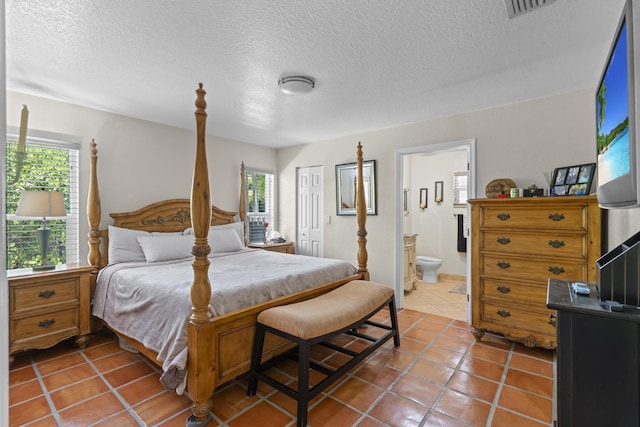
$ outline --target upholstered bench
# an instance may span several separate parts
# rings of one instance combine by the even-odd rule
[[[349,282],[338,288],[320,296],[301,302],[267,309],[258,315],[247,394],[253,396],[256,392],[259,379],[297,400],[297,426],[306,426],[308,402],[392,337],[397,348],[400,344],[393,288],[384,285],[364,280],[357,280]],[[285,358],[298,358],[298,382],[297,391],[269,376],[265,372]],[[266,331],[279,336],[298,344],[293,350],[263,363],[261,359]],[[322,345],[344,354],[350,357],[345,364],[335,370],[311,361],[311,345]],[[358,352],[334,344],[329,340],[341,334],[347,334],[370,342],[366,348]],[[385,306],[389,308],[391,325],[382,324],[369,319]],[[309,388],[309,380],[310,368],[321,372],[325,377],[314,386]],[[368,334],[370,327],[384,329],[385,333],[378,337],[365,334],[357,329],[365,324]]]

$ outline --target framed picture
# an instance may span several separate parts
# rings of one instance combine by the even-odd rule
[[[555,169],[550,190],[550,196],[581,195],[588,195],[590,191],[591,186],[595,173],[596,163],[589,163],[587,164],[560,167]]]
[[[336,165],[336,199],[337,215],[356,215],[356,203],[357,173],[357,162],[344,164]],[[366,211],[367,215],[377,215],[376,192],[375,178],[376,172],[376,160],[363,161],[363,181],[365,193]]]

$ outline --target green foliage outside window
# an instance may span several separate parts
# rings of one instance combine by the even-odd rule
[[[37,266],[42,264],[37,229],[42,226],[42,219],[26,220],[10,219],[14,215],[23,191],[55,191],[62,192],[65,197],[65,207],[69,213],[69,198],[71,182],[71,169],[68,149],[28,143],[26,159],[19,179],[15,184],[7,186],[6,193],[7,232],[6,253],[6,258],[7,269],[13,269]],[[66,250],[67,232],[65,220],[59,219],[47,220],[47,226],[51,229],[47,264],[55,265],[66,263]],[[8,184],[15,178],[17,141],[7,141],[6,162],[6,175]]]
[[[248,212],[251,213],[264,213],[266,204],[266,192],[265,173],[254,173],[250,172],[245,175],[247,175]]]

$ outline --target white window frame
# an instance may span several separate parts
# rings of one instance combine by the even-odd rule
[[[65,148],[71,150],[70,154],[75,157],[71,163],[72,168],[75,164],[75,170],[72,170],[70,183],[69,202],[69,209],[65,218],[66,230],[66,264],[79,263],[79,181],[79,157],[82,139],[80,137],[58,133],[28,129],[29,130],[26,140],[26,149],[28,154],[29,144],[34,144],[59,148]],[[17,141],[19,134],[19,127],[7,126],[7,140]],[[7,177],[7,183],[11,181],[15,177]],[[7,215],[7,221],[11,220],[12,215]]]
[[[276,204],[275,183],[276,176],[274,172],[251,168],[245,168],[245,199],[247,203],[247,239],[248,243],[255,243],[259,241],[252,238],[252,229],[256,223],[265,222],[269,224],[266,228],[263,240],[269,239],[269,232],[276,229],[275,218],[276,220],[276,213],[275,208]],[[256,211],[249,211],[250,207],[248,177],[250,174],[259,175],[265,175],[265,200],[264,212]],[[255,199],[254,207],[260,206]]]

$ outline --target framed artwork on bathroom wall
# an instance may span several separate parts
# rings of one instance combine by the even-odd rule
[[[428,189],[426,188],[420,188],[419,201],[419,205],[420,209],[426,209],[428,206]]]
[[[435,184],[435,195],[434,200],[437,204],[441,204],[443,201],[443,181],[436,181]]]

